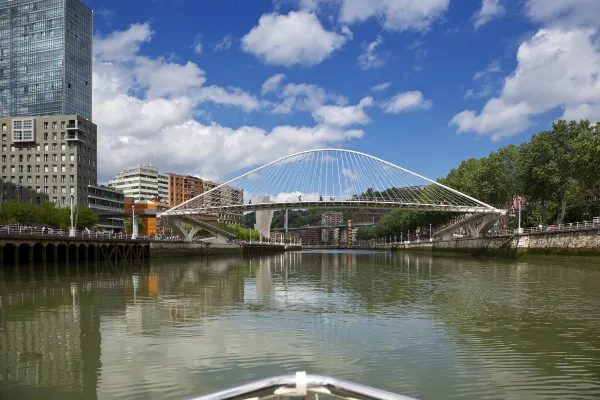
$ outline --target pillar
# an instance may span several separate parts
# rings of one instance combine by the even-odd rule
[[[33,263],[34,259],[34,246],[30,245],[29,246],[28,257],[28,261],[29,263]]]
[[[84,246],[84,260],[89,260],[89,246],[86,244],[82,245]]]
[[[42,256],[41,258],[43,263],[46,263],[47,259],[47,253],[46,255],[47,249],[47,245],[46,243],[42,243]]]

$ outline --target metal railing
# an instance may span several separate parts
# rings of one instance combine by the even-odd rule
[[[100,231],[96,231],[87,229],[79,230],[75,230],[74,236],[69,236],[69,229],[56,229],[44,227],[43,228],[23,225],[2,225],[0,228],[0,236],[45,236],[67,238],[77,238],[101,240],[131,240],[131,234],[127,234],[122,232]],[[142,241],[183,241],[178,236],[158,235],[138,235],[135,240]]]
[[[521,228],[521,234],[543,233],[552,232],[561,232],[592,229],[600,229],[600,217],[595,217],[590,221],[586,221],[573,223],[557,224],[526,228]],[[511,236],[519,234],[518,229],[513,229],[511,230],[495,230],[487,234],[487,236]]]

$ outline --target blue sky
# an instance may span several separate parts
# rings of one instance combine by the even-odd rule
[[[548,128],[559,117],[600,119],[600,51],[597,40],[599,0],[208,0],[130,0],[121,2],[86,0],[95,13],[94,120],[99,126],[99,180],[104,183],[125,166],[152,162],[165,171],[223,179],[290,153],[312,148],[337,147],[365,152],[432,178],[443,176],[463,159],[483,156],[503,145],[526,141],[533,132]]]

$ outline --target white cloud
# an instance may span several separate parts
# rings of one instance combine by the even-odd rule
[[[428,109],[432,106],[432,102],[430,100],[426,100],[420,91],[408,91],[399,93],[382,104],[383,110],[388,113],[399,114],[397,113]]]
[[[391,82],[384,82],[382,83],[381,83],[372,87],[371,90],[375,92],[380,92],[385,90],[391,86]]]
[[[93,99],[94,103],[94,120],[98,126],[99,182],[106,182],[126,166],[153,161],[164,171],[221,177],[240,168],[254,166],[294,152],[337,144],[364,136],[363,130],[346,130],[322,124],[312,127],[279,126],[267,131],[258,127],[242,126],[235,129],[216,123],[202,124],[193,117],[203,110],[198,107],[204,102],[235,106],[245,111],[256,110],[261,104],[255,97],[238,88],[225,88],[217,86],[204,86],[206,79],[205,72],[192,62],[179,64],[160,58],[145,57],[138,54],[140,44],[150,39],[151,33],[149,24],[131,26],[128,30],[96,38]],[[290,87],[289,92],[300,93],[302,89]]]
[[[465,99],[472,98],[485,98],[490,96],[494,91],[495,84],[495,80],[494,76],[502,72],[502,69],[499,61],[496,60],[490,63],[484,70],[478,71],[473,75],[473,80],[482,86],[477,90],[472,88],[467,90],[464,96]]]
[[[598,16],[600,13],[600,2],[596,0],[526,0],[525,9],[527,16],[534,21],[549,24],[553,24],[557,23],[563,26],[577,27],[584,25],[599,26],[599,21]]]
[[[232,35],[226,35],[214,46],[214,50],[217,51],[222,51],[229,50],[231,47],[233,43],[233,39]]]
[[[342,6],[340,12],[340,21],[346,23],[355,23],[364,21],[372,17],[376,17],[381,21],[384,28],[388,30],[404,31],[409,30],[421,31],[426,30],[447,11],[450,0],[420,0],[416,1],[408,0],[343,0]]]
[[[101,148],[103,154],[101,170],[113,173],[129,164],[147,163],[153,153],[160,158],[158,163],[161,170],[178,171],[198,175],[222,177],[226,173],[268,162],[288,154],[313,148],[324,147],[330,144],[363,137],[364,132],[359,130],[344,131],[325,126],[307,127],[279,126],[270,131],[254,127],[245,126],[235,129],[221,126],[217,124],[205,125],[193,120],[186,120],[170,125],[151,135],[129,138],[125,146],[123,142],[113,140],[109,142],[103,141]]]
[[[116,60],[123,61],[131,59],[139,50],[140,44],[144,42],[149,42],[153,33],[148,22],[143,24],[131,24],[128,29],[124,31],[116,31],[104,37],[97,37],[94,43],[94,51],[95,55],[103,60],[108,61]]]
[[[328,57],[336,50],[342,47],[349,38],[348,34],[340,34],[325,30],[314,13],[306,11],[293,11],[286,15],[272,14],[261,15],[258,25],[242,38],[242,46],[243,50],[254,55],[266,63],[280,65],[289,67],[296,64],[311,66],[320,63]]]
[[[273,92],[277,92],[279,90],[281,83],[286,76],[282,73],[278,73],[278,74],[272,76],[265,81],[262,86],[261,90],[261,94],[263,95],[267,93]]]
[[[491,20],[502,17],[506,14],[506,10],[503,3],[503,0],[482,0],[480,9],[473,17],[474,25],[476,29],[490,22]]]
[[[193,44],[192,45],[192,50],[197,54],[201,54],[203,50],[203,45],[199,37],[195,39]]]
[[[200,102],[208,101],[219,104],[239,107],[248,112],[256,110],[260,108],[260,103],[256,97],[245,92],[241,88],[229,87],[227,90],[221,87],[212,85],[214,86],[201,87],[195,94],[192,94],[192,98]]]
[[[376,51],[377,47],[383,44],[383,38],[379,34],[375,41],[363,46],[365,51],[358,57],[358,62],[360,66],[363,70],[378,68],[386,64],[384,60],[383,60],[382,56],[377,54]]]
[[[365,124],[371,121],[365,112],[365,108],[370,107],[373,103],[373,98],[369,97],[365,97],[356,106],[334,106],[332,105],[322,106],[313,111],[312,115],[315,120],[330,126],[345,127],[356,124]]]
[[[564,117],[576,116],[580,117],[597,118],[600,105],[600,47],[595,39],[596,31],[589,29],[581,29],[557,27],[541,30],[529,40],[521,44],[517,53],[517,66],[514,72],[505,79],[504,86],[499,96],[488,101],[479,114],[472,110],[466,110],[454,116],[449,124],[457,126],[459,132],[471,131],[483,135],[489,135],[495,139],[516,134],[522,132],[532,125],[531,119],[536,115],[560,107],[565,108]]]
[[[475,80],[479,80],[483,78],[485,78],[492,74],[502,72],[502,69],[499,61],[495,60],[490,63],[484,70],[478,71],[474,74],[473,79]]]

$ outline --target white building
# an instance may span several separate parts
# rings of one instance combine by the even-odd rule
[[[140,165],[131,168],[127,168],[121,172],[109,182],[109,187],[117,189],[123,192],[126,197],[131,197],[137,201],[154,199],[158,197],[161,201],[168,202],[168,176],[165,174],[160,174],[158,167],[150,165]]]

